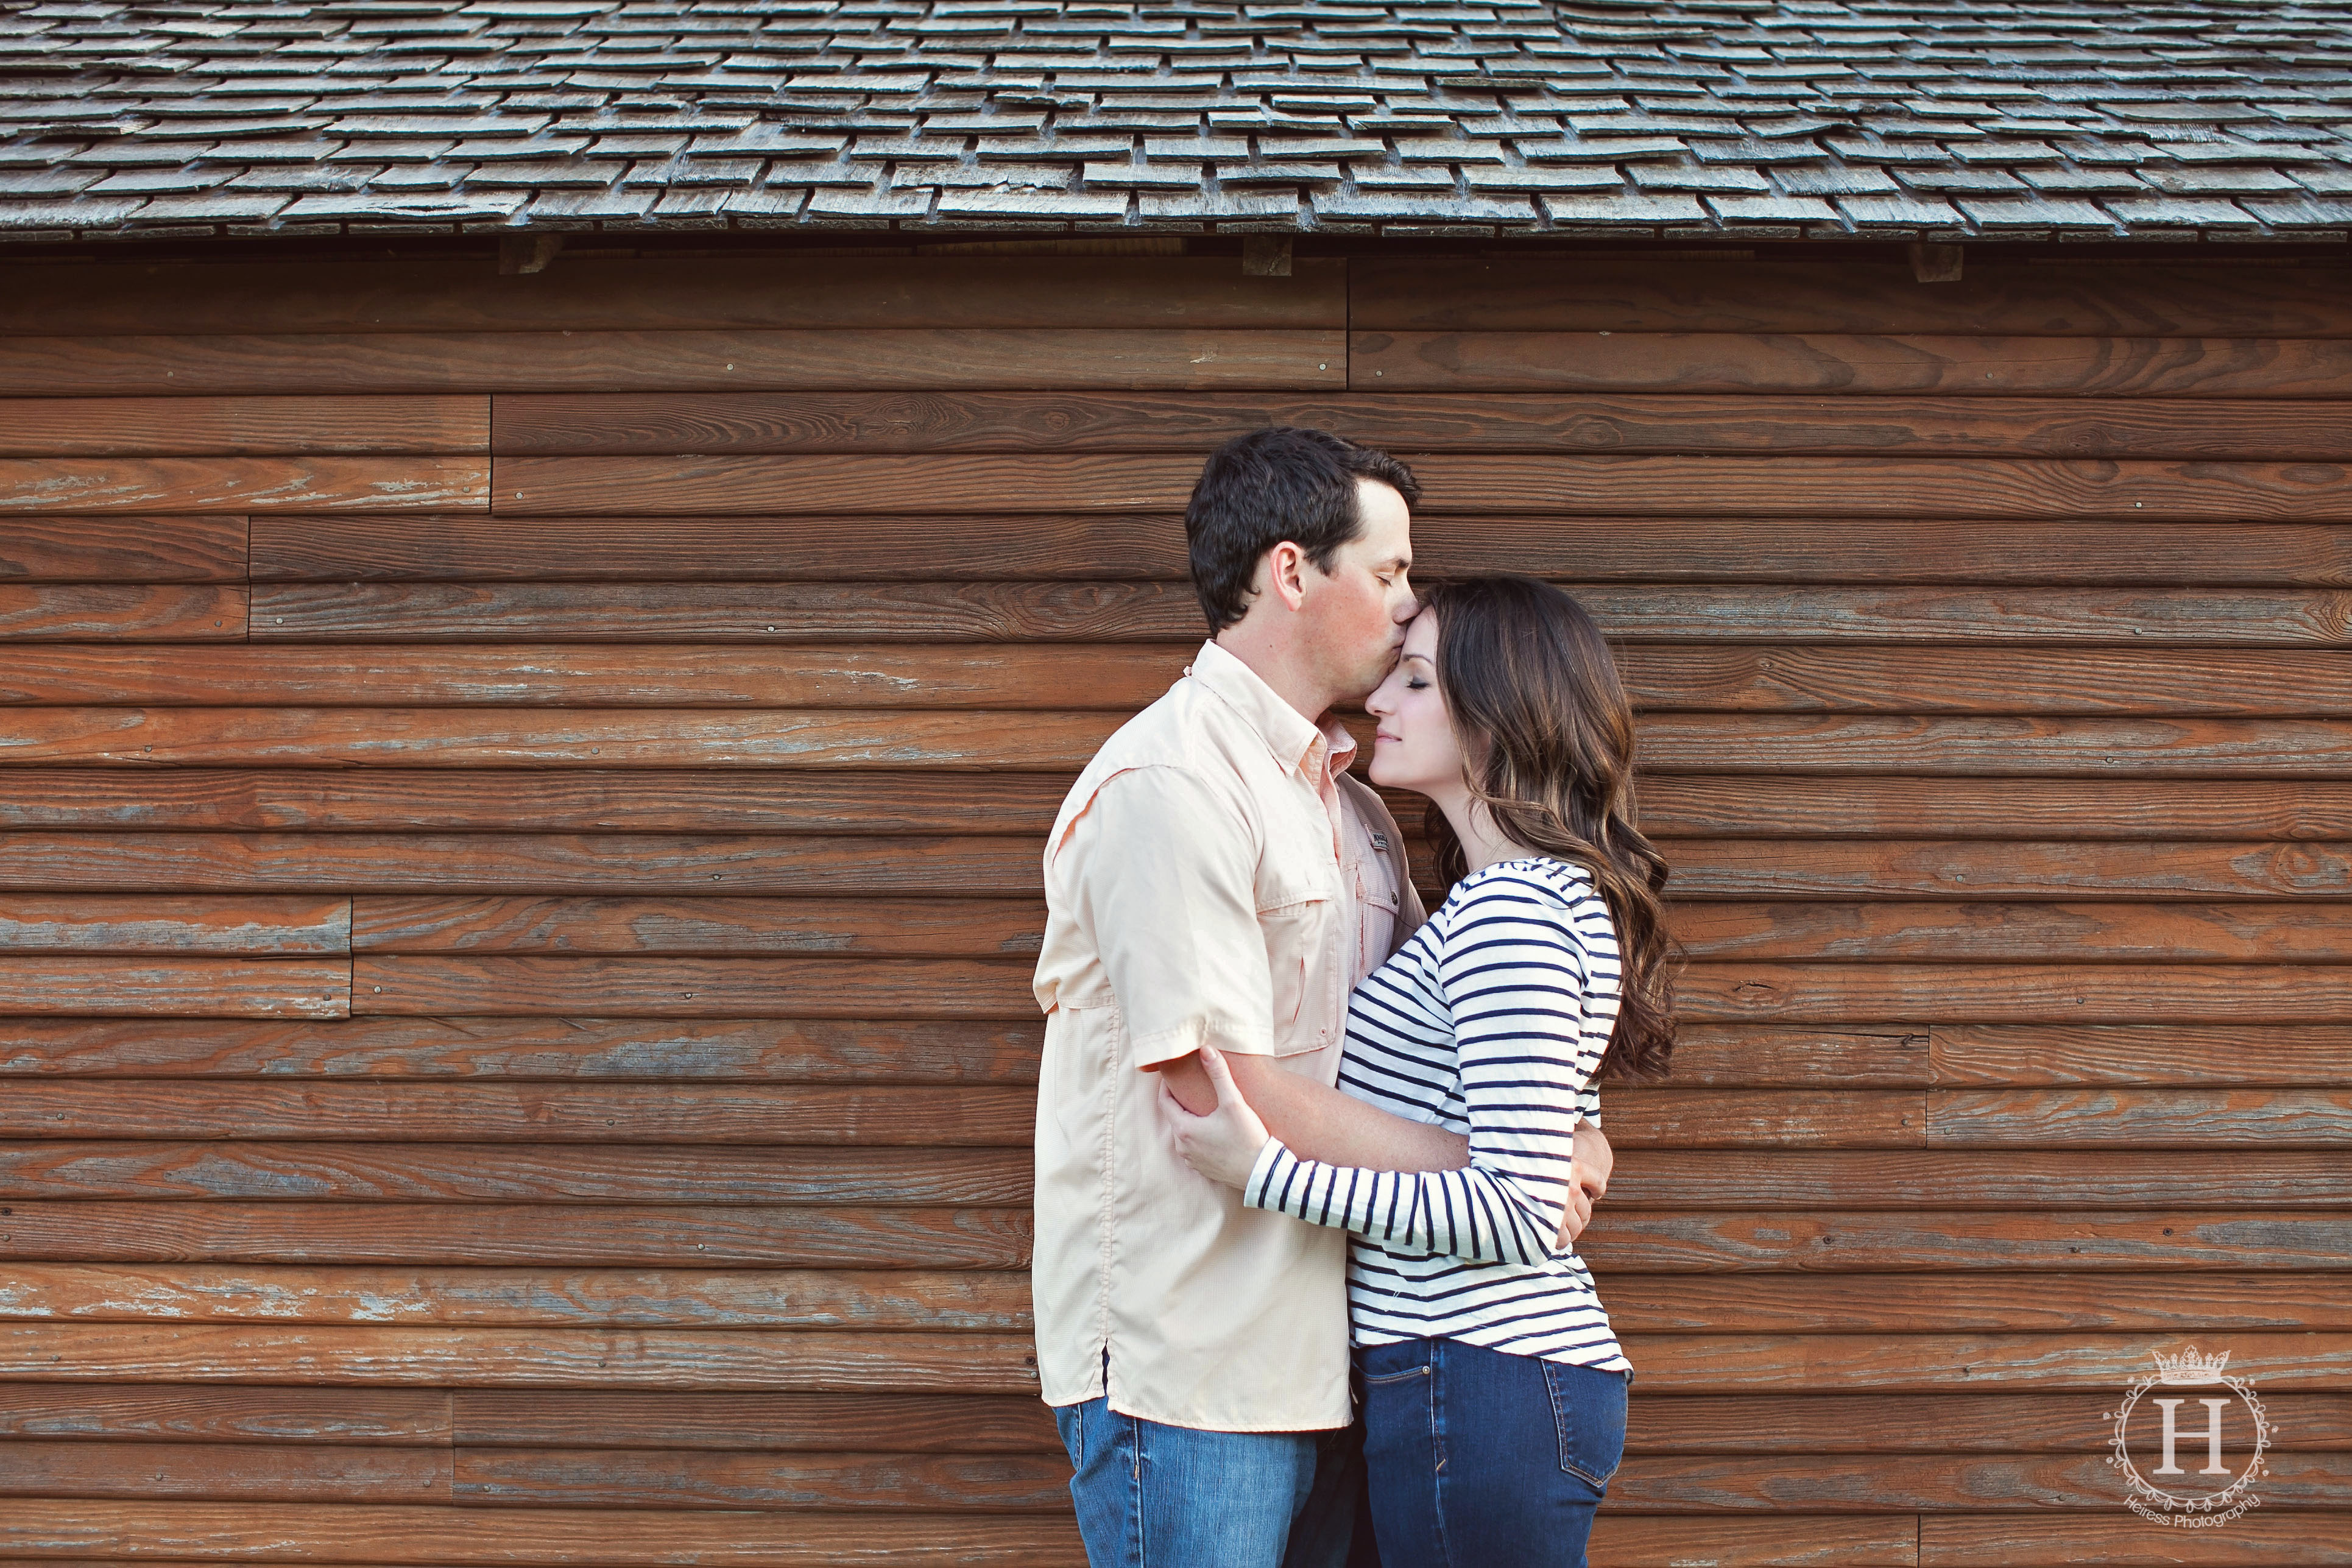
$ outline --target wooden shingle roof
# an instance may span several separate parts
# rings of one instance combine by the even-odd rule
[[[2337,239],[2352,229],[2352,4],[2345,0],[1571,0],[1568,3],[1127,4],[1076,0],[0,0],[0,239],[432,230],[999,229],[1129,233],[1588,233],[1634,237]]]

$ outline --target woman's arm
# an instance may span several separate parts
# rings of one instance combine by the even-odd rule
[[[1453,1012],[1472,1131],[1467,1168],[1416,1172],[1349,1165],[1302,1157],[1278,1137],[1265,1142],[1243,1185],[1244,1203],[1353,1232],[1402,1250],[1450,1254],[1474,1261],[1530,1264],[1552,1256],[1577,1227],[1574,1130],[1610,1020],[1586,1016],[1587,953],[1559,906],[1507,877],[1465,903],[1440,962],[1440,982]],[[1180,1147],[1195,1129],[1179,1118]]]
[[[1272,1134],[1302,1156],[1328,1163],[1386,1171],[1459,1170],[1470,1163],[1470,1142],[1467,1136],[1387,1112],[1328,1086],[1281,1068],[1274,1058],[1225,1053],[1223,1059],[1237,1090]],[[1160,1067],[1163,1084],[1179,1104],[1196,1116],[1208,1116],[1219,1107],[1219,1095],[1197,1053]]]

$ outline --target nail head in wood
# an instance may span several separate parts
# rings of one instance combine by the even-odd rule
[[[1244,236],[1243,256],[1243,272],[1248,276],[1271,277],[1288,277],[1292,275],[1293,240],[1286,236]]]

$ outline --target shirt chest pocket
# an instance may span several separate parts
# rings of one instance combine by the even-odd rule
[[[1376,840],[1368,835],[1366,847],[1356,867],[1358,896],[1370,909],[1394,915],[1401,910],[1402,899],[1399,879],[1386,847],[1385,835]]]
[[[1275,1055],[1318,1048],[1335,1035],[1345,993],[1336,984],[1341,910],[1328,880],[1300,870],[1261,877],[1257,888],[1257,918],[1265,946],[1271,989],[1271,1015]]]

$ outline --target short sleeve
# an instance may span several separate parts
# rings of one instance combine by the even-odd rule
[[[1173,766],[1147,766],[1118,773],[1103,783],[1056,852],[1063,877],[1094,937],[1138,1068],[1177,1059],[1206,1045],[1251,1056],[1273,1052],[1273,986],[1256,909],[1256,838],[1244,813],[1199,775]]]

